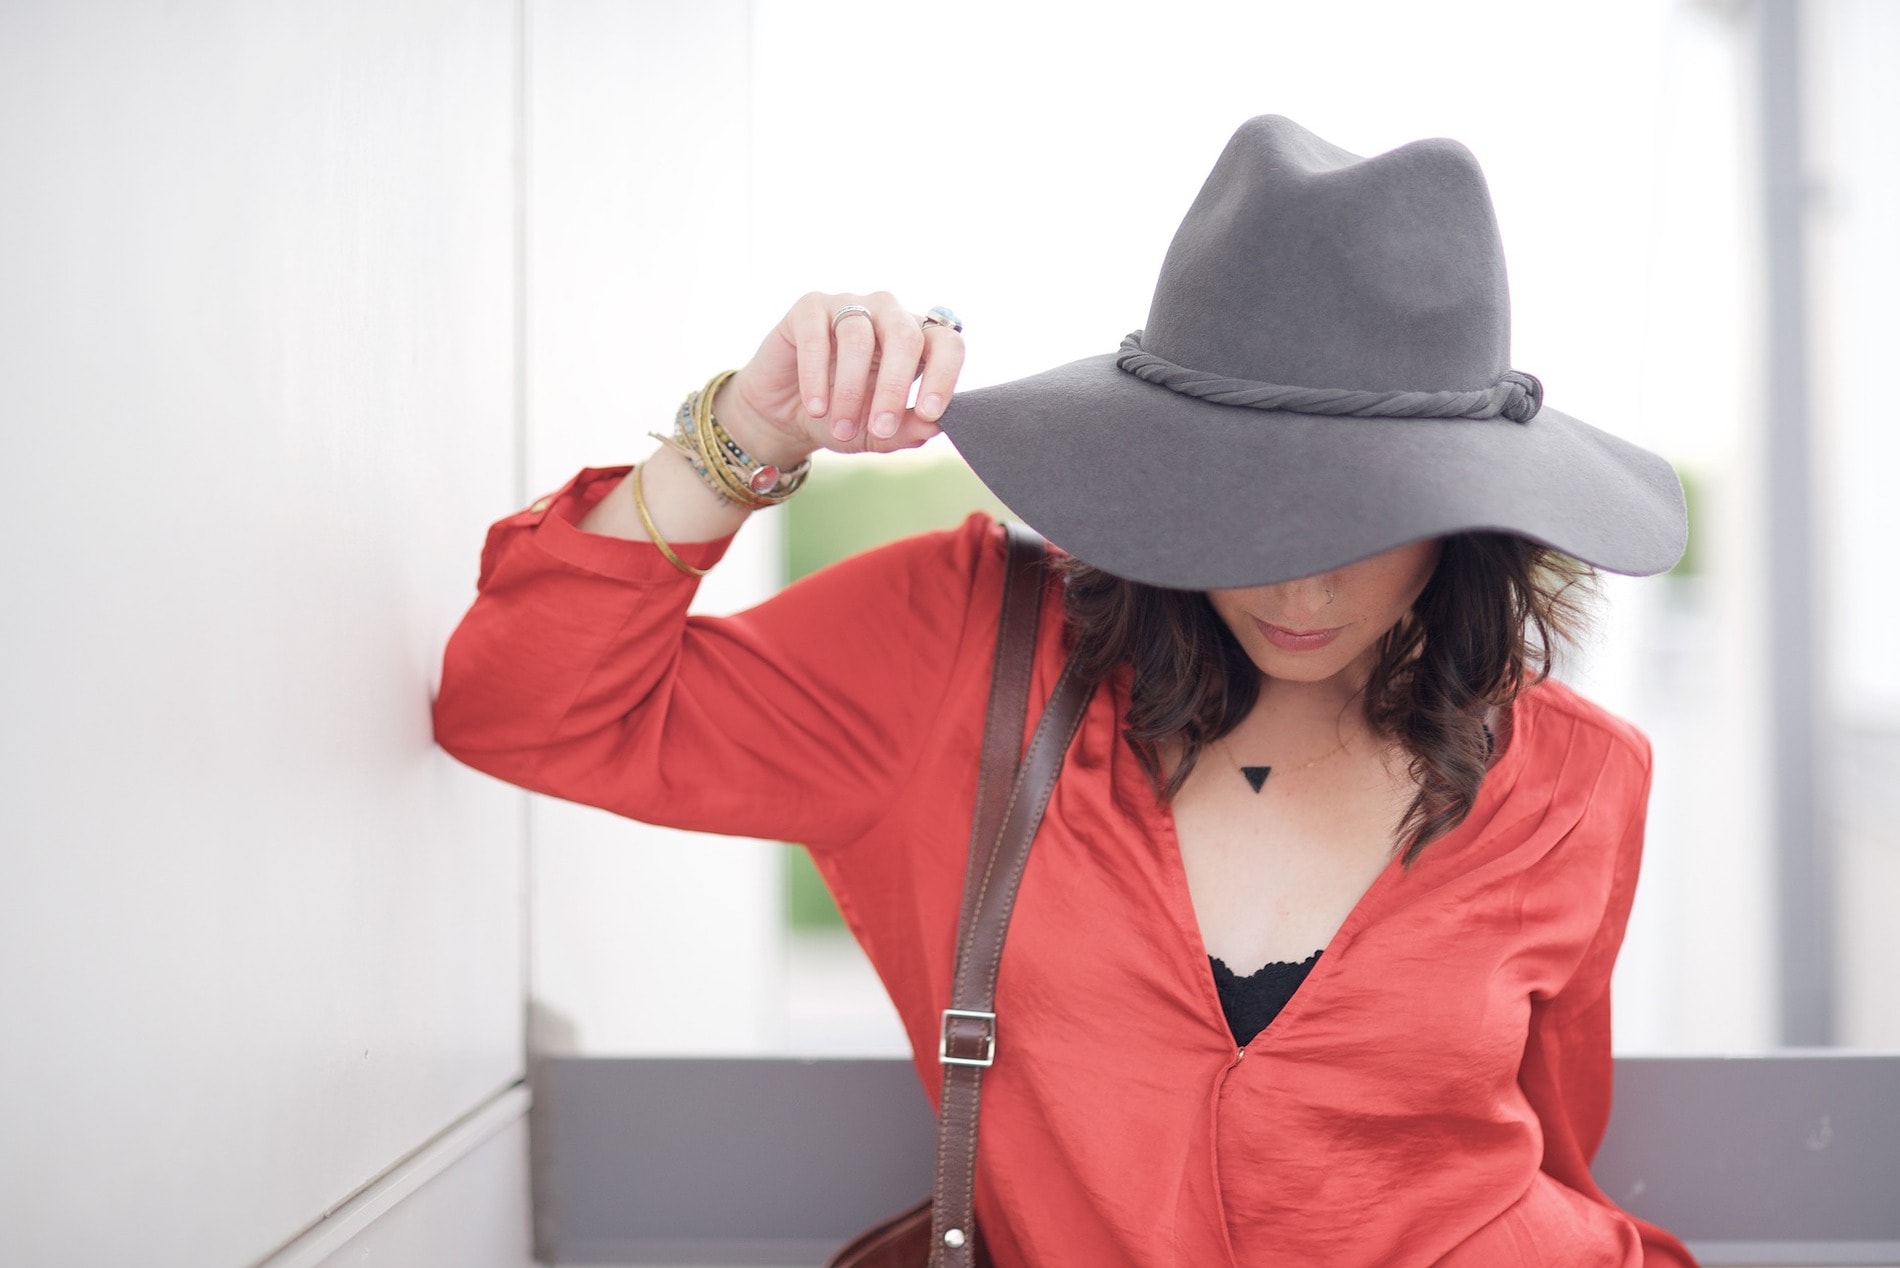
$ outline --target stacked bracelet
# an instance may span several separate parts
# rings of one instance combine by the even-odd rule
[[[655,431],[648,434],[653,438],[660,441],[680,454],[699,478],[716,496],[730,504],[731,500],[700,456],[692,441],[693,431],[692,414],[698,395],[697,390],[687,396],[676,415],[673,434],[665,434]]]
[[[803,485],[812,467],[809,457],[788,471],[753,459],[717,421],[712,408],[717,391],[736,372],[723,371],[685,399],[676,417],[674,435],[652,434],[681,453],[712,491],[726,501],[750,510],[781,504]]]

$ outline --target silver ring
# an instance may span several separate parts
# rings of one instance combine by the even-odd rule
[[[831,319],[831,326],[834,331],[842,320],[853,315],[863,315],[868,320],[872,319],[871,311],[865,306],[858,304],[846,304],[834,310]]]
[[[964,328],[960,319],[952,309],[939,305],[929,309],[920,324],[926,329],[934,325],[945,326],[960,334]]]

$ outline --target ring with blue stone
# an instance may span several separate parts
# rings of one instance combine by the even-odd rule
[[[964,328],[962,322],[953,310],[945,306],[938,305],[929,309],[923,318],[921,324],[926,329],[934,325],[945,326],[960,334]]]

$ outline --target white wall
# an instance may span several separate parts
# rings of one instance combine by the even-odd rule
[[[526,1086],[519,1086],[487,1102],[415,1154],[405,1157],[375,1182],[258,1268],[523,1268],[532,1255],[532,1221]]]
[[[530,1261],[526,1119],[516,1118],[511,1126],[479,1146],[457,1165],[369,1224],[363,1232],[321,1261],[321,1268],[521,1268]]]
[[[515,7],[506,0],[232,1],[166,5],[46,2],[0,8],[0,494],[13,544],[0,558],[0,852],[0,1089],[0,1263],[160,1267],[252,1264],[522,1073],[524,799],[458,767],[431,746],[427,703],[443,639],[470,595],[481,530],[515,498]]]
[[[528,314],[529,323],[527,467],[531,490],[553,490],[578,468],[632,462],[656,446],[648,431],[668,431],[681,398],[716,371],[740,365],[795,295],[759,294],[750,265],[749,5],[743,0],[533,0],[529,12]],[[677,834],[542,797],[533,800],[534,996],[550,1047],[590,1053],[741,1053],[773,1050],[780,967],[780,845]],[[696,610],[734,610],[768,595],[780,576],[777,525],[767,512],[754,517],[698,594]]]

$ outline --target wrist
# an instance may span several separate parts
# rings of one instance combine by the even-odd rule
[[[720,426],[755,462],[769,464],[785,469],[795,467],[811,455],[817,446],[804,439],[790,434],[766,421],[745,402],[735,379],[729,379],[719,387],[713,402],[713,413]]]
[[[738,423],[741,433],[765,439],[755,441],[765,452],[755,454],[718,419],[714,400],[737,371],[725,370],[713,376],[704,387],[688,394],[676,414],[673,434],[651,433],[681,454],[712,493],[736,506],[753,509],[781,504],[802,486],[812,469],[809,457],[782,467],[770,459],[788,448],[770,439],[769,428],[755,427],[748,434],[745,422]],[[741,410],[759,424],[764,422],[754,411]],[[742,405],[737,392],[729,400]]]

